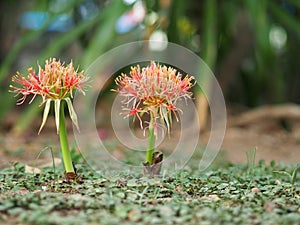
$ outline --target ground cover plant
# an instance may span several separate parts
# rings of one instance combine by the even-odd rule
[[[108,176],[103,173],[95,172],[84,163],[77,163],[77,168],[82,175],[82,183],[66,183],[62,174],[63,167],[55,168],[51,167],[43,169],[41,174],[25,173],[25,165],[17,163],[0,171],[0,223],[5,224],[153,224],[289,224],[299,224],[300,218],[300,193],[299,178],[295,178],[294,183],[291,183],[289,177],[273,171],[283,171],[290,172],[295,169],[295,165],[271,162],[267,163],[260,161],[256,164],[252,163],[238,164],[215,162],[208,170],[201,172],[197,170],[197,159],[194,159],[186,169],[169,174],[164,174],[160,177],[150,178],[146,177],[141,174],[133,174],[128,171],[117,172],[113,175]]]

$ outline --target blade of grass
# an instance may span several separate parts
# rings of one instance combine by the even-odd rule
[[[295,168],[292,173],[291,176],[291,183],[294,184],[296,180],[297,174],[299,167],[298,166],[296,167]]]
[[[202,48],[201,56],[205,63],[213,70],[215,66],[217,55],[217,19],[216,21],[217,15],[217,5],[216,0],[206,0],[204,3],[204,9],[203,7],[204,17],[203,15],[204,21],[202,35],[203,39],[201,48]],[[200,88],[196,88],[195,92],[197,108],[198,112],[198,116],[201,126],[201,128],[205,128],[207,122],[208,104],[207,100],[205,96]],[[204,80],[199,83],[210,83],[208,73],[211,72],[206,70],[202,71],[202,68],[199,68],[200,72],[200,80]],[[208,94],[210,93],[210,90],[203,90]]]
[[[46,28],[43,28],[43,29],[35,31],[31,31],[22,36],[13,46],[8,53],[3,62],[0,68],[0,82],[1,82],[5,79],[9,72],[11,66],[15,60],[18,55],[19,52],[31,41],[35,39],[36,39],[43,34]]]
[[[89,66],[97,57],[104,53],[108,46],[113,44],[113,42],[112,42],[116,35],[115,29],[115,25],[117,20],[125,11],[128,7],[125,6],[122,1],[116,0],[111,2],[111,5],[107,6],[106,10],[103,16],[103,20],[99,25],[93,37],[90,41],[88,46],[81,60],[83,68],[85,68]]]
[[[273,171],[273,173],[284,175],[289,177],[291,185],[292,184],[294,184],[296,180],[298,170],[300,169],[300,163],[298,163],[295,167],[291,173],[289,173],[285,171]]]
[[[300,23],[299,19],[298,19],[284,10],[282,10],[284,9],[273,2],[272,1],[268,1],[268,5],[270,10],[274,16],[278,19],[278,21],[290,29],[294,32],[299,36],[300,36],[300,28],[299,30]],[[299,6],[300,8],[300,4],[299,2]]]
[[[28,127],[36,117],[39,112],[40,114],[41,108],[39,107],[40,105],[40,101],[34,101],[28,106],[22,114],[16,121],[12,129],[12,133],[18,135],[20,134],[28,128]]]
[[[182,16],[183,18],[186,6],[186,1],[178,0],[173,0],[170,9],[169,21],[168,32],[168,37],[169,41],[175,43],[179,43],[180,45],[180,35],[182,35],[178,32],[180,32],[178,28],[178,21]]]
[[[52,148],[49,146],[46,147],[39,151],[39,152],[35,160],[35,164],[34,162],[35,166],[34,165],[35,169],[37,167],[36,164],[37,162],[36,161],[40,158],[41,154],[45,152],[47,150],[49,150],[51,154],[52,159],[53,171],[54,175],[56,172],[56,168],[55,164],[54,155]]]
[[[287,0],[286,2],[290,3],[295,6],[299,8],[300,8],[300,1],[296,0]]]
[[[263,0],[259,1],[247,0],[245,2],[245,6],[248,10],[250,17],[249,17],[252,23],[252,27],[254,31],[256,44],[255,51],[255,56],[257,68],[256,69],[257,71],[253,77],[254,82],[254,86],[251,87],[256,90],[252,92],[254,96],[252,98],[257,100],[255,104],[259,104],[262,99],[262,93],[269,89],[272,94],[269,96],[264,96],[269,98],[273,102],[282,102],[284,97],[284,76],[282,72],[281,74],[281,69],[276,62],[276,57],[275,52],[272,47],[269,38],[270,31],[272,25],[268,16],[268,9],[269,11],[270,1]],[[276,4],[271,4],[277,6]]]
[[[77,39],[85,32],[90,28],[97,23],[102,19],[103,19],[103,14],[100,14],[94,18],[91,19],[83,22],[79,24],[73,29],[65,33],[61,34],[54,39],[42,52],[38,57],[37,57],[39,61],[44,61],[51,56],[59,54],[60,51],[69,44],[76,40]]]
[[[204,17],[204,25],[203,23],[204,28],[202,34],[203,39],[202,40],[202,52],[201,56],[202,58],[210,68],[213,68],[215,65],[217,53],[217,5],[215,0],[206,0],[204,3],[204,8],[203,10],[204,14],[203,19]]]
[[[4,91],[0,91],[0,100],[1,104],[0,117],[0,123],[1,123],[5,115],[6,116],[11,109],[15,104],[15,100],[11,93],[9,93],[7,89],[2,90]]]
[[[6,78],[13,63],[18,56],[19,52],[30,42],[38,38],[46,31],[48,27],[55,19],[60,13],[62,13],[70,11],[74,6],[80,2],[80,0],[75,0],[77,1],[70,1],[70,5],[64,10],[62,12],[56,13],[51,13],[49,18],[41,29],[26,32],[21,38],[17,40],[8,53],[8,54],[4,59],[0,68],[0,82],[1,82]]]
[[[255,147],[251,149],[246,152],[247,160],[247,176],[250,176],[250,182],[248,184],[247,189],[249,190],[253,182],[254,168],[255,164],[255,160],[257,147]]]
[[[247,160],[247,174],[251,176],[253,176],[254,170],[255,162],[257,147],[255,147],[251,149],[246,152]]]

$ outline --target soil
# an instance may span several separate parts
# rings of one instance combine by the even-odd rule
[[[234,107],[229,107],[229,109],[226,132],[222,146],[224,160],[227,160],[234,163],[243,163],[247,162],[246,153],[249,149],[256,147],[256,161],[263,159],[267,162],[273,160],[278,161],[295,163],[300,161],[300,107],[292,104],[286,104],[278,106],[266,106],[252,110],[242,110],[242,112]],[[33,165],[39,152],[49,145],[55,152],[59,148],[58,144],[59,142],[54,125],[53,118],[48,118],[46,126],[39,136],[37,135],[40,119],[36,121],[25,134],[2,133],[0,139],[0,169],[8,166],[13,162],[21,162],[29,165]],[[201,134],[201,144],[205,144],[209,137],[209,128]],[[45,151],[40,156],[41,160],[51,159],[51,151]],[[101,131],[105,139],[110,140],[112,131],[108,130]],[[69,133],[72,133],[70,121],[68,124],[69,129]],[[70,137],[71,143],[74,141],[74,137]],[[125,156],[120,152],[119,157]],[[123,151],[121,147],[119,151]]]
[[[245,152],[254,147],[257,147],[256,156],[257,160],[263,159],[268,162],[272,160],[295,163],[300,162],[300,107],[293,104],[284,104],[286,105],[270,106],[264,106],[259,108],[234,115],[229,115],[228,120],[228,125],[224,139],[223,146],[227,156],[227,159],[233,162],[246,162],[246,156]]]

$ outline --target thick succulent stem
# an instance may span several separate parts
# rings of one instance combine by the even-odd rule
[[[64,166],[67,174],[70,173],[75,173],[74,168],[72,162],[69,146],[67,134],[65,121],[65,117],[64,110],[65,102],[60,102],[62,103],[60,109],[59,131],[61,149],[63,161],[64,162]]]
[[[149,125],[148,136],[148,145],[146,155],[146,163],[149,163],[151,166],[153,159],[153,155],[155,148],[155,142],[154,125],[154,121],[153,116],[151,116]]]

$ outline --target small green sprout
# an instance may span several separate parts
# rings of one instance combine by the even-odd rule
[[[285,171],[273,171],[273,173],[276,173],[282,175],[288,176],[291,184],[294,184],[296,180],[298,170],[300,169],[300,163],[297,163],[293,170],[292,169],[291,173],[289,173]]]

